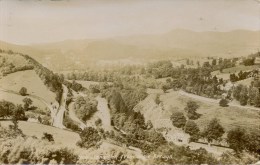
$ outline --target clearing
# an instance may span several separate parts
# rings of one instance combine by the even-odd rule
[[[55,101],[55,93],[51,92],[43,83],[41,79],[39,77],[35,72],[34,70],[28,70],[24,71],[21,71],[10,74],[0,79],[0,88],[7,90],[10,90],[18,92],[23,87],[27,88],[27,93],[33,95],[35,95],[45,99],[48,104],[56,102]],[[12,101],[15,102],[15,99]]]

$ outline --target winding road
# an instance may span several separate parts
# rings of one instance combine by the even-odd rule
[[[74,122],[78,123],[80,128],[83,129],[87,127],[88,126],[92,127],[96,127],[95,125],[95,121],[99,118],[100,118],[102,122],[102,126],[104,130],[109,131],[114,129],[111,125],[111,118],[110,111],[108,107],[108,103],[106,99],[99,96],[98,96],[94,99],[96,99],[98,103],[97,108],[97,112],[95,112],[91,119],[87,120],[86,124],[82,121],[76,116],[74,106],[74,102],[70,103],[68,107],[69,111],[69,116]],[[75,96],[82,96],[80,93]]]
[[[108,103],[106,99],[99,96],[97,96],[96,99],[98,102],[97,108],[98,110],[96,113],[96,114],[102,121],[102,125],[104,129],[104,130],[108,131],[113,130],[113,128],[111,124],[111,118],[110,111],[108,107]]]
[[[64,85],[62,85],[63,91],[59,107],[56,114],[53,119],[53,126],[64,129],[66,127],[63,125],[63,121],[64,113],[66,110],[66,103],[68,91],[68,88]]]
[[[50,111],[51,113],[52,120],[53,126],[64,129],[66,127],[63,124],[63,119],[64,113],[66,109],[65,110],[67,96],[68,90],[66,86],[64,85],[61,87],[63,88],[63,92],[61,100],[61,104],[59,106],[57,110],[56,106],[48,104],[44,99],[38,96],[30,94],[26,95],[29,97],[37,99],[45,104]],[[8,90],[0,88],[0,92],[1,91],[13,94],[20,95],[19,92],[14,91],[10,90]]]

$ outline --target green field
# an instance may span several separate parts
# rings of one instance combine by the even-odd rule
[[[184,109],[186,105],[189,100],[193,100],[197,102],[200,106],[197,112],[202,115],[199,119],[195,121],[202,130],[209,122],[209,121],[215,117],[218,118],[225,129],[227,131],[235,127],[239,126],[248,130],[254,130],[259,129],[260,121],[260,115],[258,111],[235,107],[229,106],[231,107],[220,107],[218,104],[205,101],[201,102],[193,99],[189,97],[181,95],[176,91],[171,90],[167,93],[161,94],[160,98],[163,108],[155,104],[154,100],[155,94],[151,94],[141,103],[144,115],[148,120],[153,120],[155,124],[157,119],[158,122],[160,118],[161,119],[169,119],[173,111],[182,111],[185,115]],[[156,127],[162,127],[167,125],[158,123]],[[168,127],[172,125],[167,124]]]
[[[38,96],[44,99],[48,104],[55,102],[55,93],[51,92],[43,83],[43,82],[35,72],[34,70],[29,70],[25,71],[22,71],[13,73],[1,78],[0,81],[0,88],[2,89],[9,90],[17,92],[23,87],[27,88],[27,93],[29,94]],[[9,101],[15,102],[17,101],[14,98],[13,101],[11,100]],[[3,100],[5,95],[3,95]]]

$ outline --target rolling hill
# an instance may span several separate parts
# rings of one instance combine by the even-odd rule
[[[255,52],[260,48],[260,31],[254,31],[238,30],[227,32],[196,32],[188,30],[178,29],[167,33],[158,35],[145,35],[122,37],[118,37],[107,39],[68,40],[54,43],[48,43],[29,45],[24,46],[11,44],[0,41],[0,49],[9,49],[30,55],[45,66],[55,70],[63,68],[73,69],[86,68],[85,64],[92,64],[100,60],[114,60],[131,58],[147,60],[146,61],[154,59],[177,59],[191,57],[201,57],[214,56],[229,57],[245,56]]]

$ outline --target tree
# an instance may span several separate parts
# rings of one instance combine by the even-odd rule
[[[25,111],[29,110],[29,108],[33,101],[29,98],[28,99],[27,97],[23,99],[24,105],[24,107]]]
[[[191,112],[192,113],[196,112],[196,111],[199,107],[199,105],[194,101],[188,101],[186,106],[185,109],[187,112]]]
[[[245,136],[246,142],[245,146],[247,150],[253,153],[255,153],[259,155],[260,155],[260,132],[258,131],[253,131],[251,132],[246,134]]]
[[[99,85],[91,84],[89,87],[89,89],[91,92],[92,93],[100,93],[100,89]]]
[[[21,94],[19,95],[26,96],[27,94],[27,89],[24,87],[22,87],[19,92]]]
[[[233,93],[233,97],[237,100],[239,101],[240,99],[240,93],[243,87],[243,86],[244,85],[240,84],[234,88]]]
[[[244,105],[242,106],[247,105],[248,97],[248,91],[246,86],[242,86],[244,87],[241,89],[239,101],[240,101],[240,105]]]
[[[165,94],[168,88],[167,85],[166,86],[165,84],[161,86],[161,90],[162,89]]]
[[[185,126],[186,120],[186,119],[183,113],[181,112],[173,112],[173,113],[170,118],[172,122],[173,126],[178,127],[176,128],[181,128]]]
[[[102,125],[102,121],[99,117],[95,122],[96,127],[97,126],[101,126]]]
[[[212,65],[215,66],[217,62],[216,59],[213,59],[212,61]]]
[[[228,101],[226,99],[222,99],[219,101],[219,105],[222,107],[228,107]]]
[[[230,74],[230,80],[231,82],[235,82],[238,81],[238,77],[233,73],[234,74]]]
[[[23,108],[22,105],[17,105],[14,109],[14,111],[12,113],[12,118],[16,120],[21,120],[25,119],[25,113]]]
[[[204,138],[205,137],[206,138],[209,143],[210,143],[214,140],[219,140],[225,132],[223,127],[220,124],[218,119],[214,118],[209,122],[209,123],[205,129],[202,134]]]
[[[96,146],[99,141],[101,140],[101,136],[99,134],[97,130],[92,127],[87,127],[79,134],[81,139],[77,144],[81,147],[88,148],[86,149]]]
[[[238,127],[239,128],[232,129],[228,132],[227,137],[227,143],[229,144],[230,148],[232,148],[236,153],[240,153],[244,148],[245,150],[246,141],[245,130],[242,129]]]
[[[21,105],[17,105],[13,110],[12,114],[12,118],[11,118],[13,125],[14,126],[10,126],[16,133],[20,134],[22,133],[20,129],[18,127],[18,120],[25,119],[25,114],[22,106]]]
[[[45,139],[51,142],[52,141],[54,141],[53,135],[45,132],[44,134],[43,132],[43,135],[42,139],[45,140]]]
[[[254,99],[254,103],[255,107],[260,107],[260,92],[258,92],[255,97]]]
[[[188,118],[194,120],[199,118],[199,114],[196,112],[199,107],[199,106],[196,102],[192,101],[188,101],[187,103],[187,107],[186,105],[185,110],[187,113]]]
[[[0,102],[0,117],[3,118],[10,117],[12,114],[15,108],[15,105],[13,103],[3,100],[1,101]]]
[[[186,134],[187,132],[191,137],[190,136],[190,141],[197,141],[199,139],[200,135],[200,130],[196,123],[194,121],[188,120],[186,123],[184,130]]]

